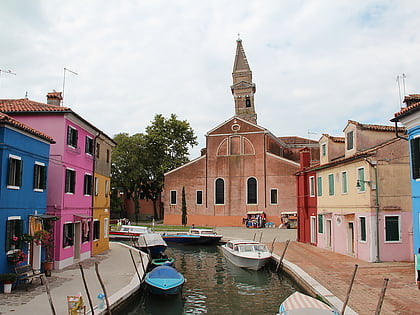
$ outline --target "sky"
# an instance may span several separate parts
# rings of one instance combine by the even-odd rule
[[[162,1],[130,0],[112,1],[0,0],[0,99],[25,98],[44,103],[48,92],[64,90],[64,106],[68,107],[110,136],[124,132],[130,135],[143,132],[157,113],[169,117],[173,112],[181,120],[187,120],[195,132],[199,145],[190,150],[190,158],[197,157],[205,144],[205,134],[234,115],[234,103],[230,88],[238,34],[241,39],[256,84],[255,105],[259,124],[278,136],[296,136],[318,140],[324,133],[340,137],[349,119],[362,123],[391,125],[390,119],[400,110],[403,95],[420,94],[420,1],[320,0],[316,1],[252,0],[190,0]]]

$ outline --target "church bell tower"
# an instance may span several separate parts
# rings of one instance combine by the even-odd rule
[[[234,98],[235,108],[235,115],[252,123],[257,124],[257,116],[254,105],[254,95],[256,91],[256,87],[254,83],[252,83],[252,72],[250,68],[242,45],[242,41],[239,37],[237,41],[237,46],[233,69],[232,75],[233,83],[231,86],[231,90]]]

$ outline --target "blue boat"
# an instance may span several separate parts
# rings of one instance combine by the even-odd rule
[[[187,232],[183,233],[179,232],[180,233],[166,233],[162,234],[162,239],[169,243],[188,244],[200,244],[202,240],[200,236],[198,235],[194,235],[190,234]]]
[[[180,292],[185,281],[184,276],[172,267],[168,266],[158,266],[146,274],[145,281],[147,285],[148,291],[153,294],[164,295],[171,295],[176,294]]]

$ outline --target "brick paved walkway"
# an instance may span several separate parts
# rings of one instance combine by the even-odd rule
[[[344,302],[356,263],[359,266],[348,304],[352,309],[362,315],[374,314],[385,278],[389,278],[387,289],[382,308],[381,314],[402,314],[407,315],[420,314],[420,292],[417,288],[415,281],[414,262],[394,262],[372,263],[366,262],[344,255],[338,254],[306,244],[293,241],[289,245],[284,258],[297,265],[310,275]],[[282,255],[285,243],[275,243],[274,252],[278,255]]]

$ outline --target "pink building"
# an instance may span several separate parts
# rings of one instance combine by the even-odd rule
[[[54,227],[55,246],[54,251],[54,267],[60,269],[72,264],[77,260],[81,260],[91,257],[92,236],[92,212],[93,192],[95,138],[98,133],[96,128],[69,108],[60,106],[61,98],[61,92],[54,92],[47,95],[48,100],[46,104],[24,99],[3,100],[0,104],[0,111],[4,112],[30,126],[54,138],[57,142],[51,146],[49,167],[48,171],[47,214],[58,217]]]

